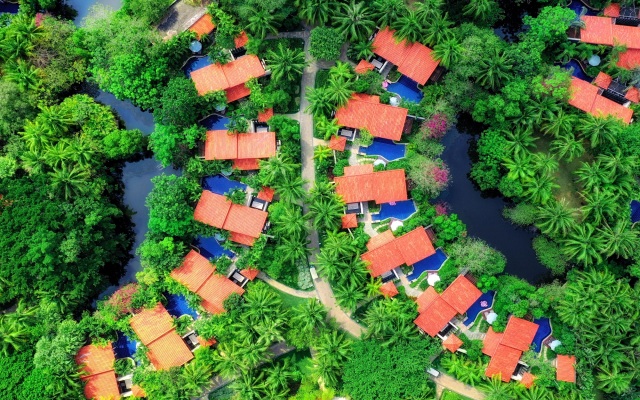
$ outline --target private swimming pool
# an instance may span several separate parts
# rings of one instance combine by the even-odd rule
[[[389,83],[387,87],[388,91],[399,95],[403,100],[419,103],[422,99],[423,95],[422,91],[417,87],[418,83],[403,75],[402,75],[398,81],[394,83]]]
[[[563,65],[563,67],[571,72],[573,76],[585,81],[590,82],[594,79],[593,78],[587,75],[583,70],[580,64],[577,60],[573,59],[571,59],[567,64]]]
[[[117,331],[117,340],[113,344],[113,350],[116,357],[118,359],[130,357],[133,357],[137,349],[137,345],[136,341],[129,339],[124,333]]]
[[[209,130],[227,130],[227,125],[230,121],[229,118],[217,114],[213,114],[200,121],[200,124]]]
[[[413,264],[413,271],[406,276],[409,281],[413,281],[417,279],[426,271],[438,271],[447,259],[448,257],[441,248],[438,248],[434,254],[422,260],[417,263]]]
[[[183,70],[188,78],[192,77],[190,76],[191,72],[205,67],[212,64],[211,60],[206,56],[200,57],[194,57],[188,60],[184,66]]]
[[[533,340],[534,350],[538,353],[542,350],[542,342],[552,333],[552,329],[551,324],[549,318],[544,317],[539,319],[535,319],[534,321],[539,327],[535,335]]]
[[[416,208],[415,203],[411,200],[407,200],[403,201],[398,201],[394,203],[384,203],[381,205],[380,212],[376,214],[371,214],[372,221],[376,222],[378,221],[382,221],[389,218],[395,218],[401,220],[405,220],[416,212]]]
[[[210,260],[216,259],[225,255],[231,259],[235,257],[235,253],[222,247],[215,237],[208,237],[198,236],[195,242],[195,246],[199,248],[201,255]]]
[[[220,195],[224,195],[234,189],[238,188],[244,191],[247,189],[247,185],[237,181],[232,180],[220,174],[216,175],[210,176],[203,179],[203,188],[212,192]]]
[[[388,161],[392,161],[400,159],[405,157],[406,151],[406,144],[397,144],[392,141],[387,139],[375,138],[370,146],[366,147],[361,147],[360,152],[367,155],[374,155],[379,156],[383,158]]]
[[[0,3],[0,14],[5,13],[17,14],[19,10],[19,4],[7,3]]]
[[[640,202],[636,200],[632,200],[630,204],[631,214],[631,222],[633,223],[640,222]]]
[[[495,294],[495,291],[489,291],[482,294],[480,298],[468,309],[466,314],[468,318],[464,322],[465,326],[470,326],[476,319],[479,313],[491,307],[492,305]]]
[[[189,315],[196,319],[199,317],[196,311],[190,307],[185,297],[181,295],[166,293],[164,295],[167,300],[166,308],[169,314],[175,317],[179,317],[183,315]]]
[[[598,14],[598,12],[587,7],[581,1],[577,0],[572,0],[568,7],[572,10],[578,15],[580,15],[582,8],[586,8],[587,12],[586,11],[586,15],[593,16],[594,16]]]

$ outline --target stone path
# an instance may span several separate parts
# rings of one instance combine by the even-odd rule
[[[448,389],[455,392],[474,400],[483,400],[487,397],[484,393],[472,386],[467,385],[444,373],[440,373],[440,374],[437,378],[432,376],[429,377],[436,383],[437,389],[437,393],[440,394],[444,388]]]
[[[302,298],[317,298],[317,295],[315,291],[306,291],[298,290],[294,289],[275,280],[271,278],[263,272],[259,272],[257,277],[271,286],[281,291],[290,295]]]

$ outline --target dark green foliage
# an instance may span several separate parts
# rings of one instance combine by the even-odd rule
[[[169,235],[179,237],[186,237],[192,232],[194,227],[193,212],[193,205],[200,193],[200,189],[197,184],[184,177],[180,177],[173,175],[161,175],[151,179],[154,184],[154,188],[147,198],[146,204],[150,211],[149,216],[149,229],[152,234],[157,235]]]
[[[489,130],[484,132],[478,141],[478,153],[480,161],[473,165],[470,175],[482,190],[486,190],[498,187],[501,176],[501,165],[502,161],[506,156],[506,141],[501,134],[493,130]]]
[[[24,397],[20,395],[24,387],[28,387],[28,381],[29,377],[33,372],[33,355],[34,353],[32,349],[25,349],[25,351],[19,353],[15,353],[9,356],[4,356],[0,358],[0,387],[1,393],[0,398],[3,400],[20,400]]]
[[[434,392],[424,370],[430,365],[430,358],[440,351],[438,344],[430,339],[423,338],[387,347],[381,346],[378,342],[371,340],[362,341],[354,344],[351,356],[345,364],[343,378],[345,391],[354,398],[365,400],[390,399],[421,399],[428,398]],[[392,375],[395,379],[389,379]]]
[[[23,127],[26,119],[30,119],[34,116],[35,108],[27,96],[21,93],[18,87],[15,83],[4,81],[0,81],[0,104],[4,104],[0,109],[0,143],[5,143]]]
[[[116,160],[122,160],[130,158],[134,155],[142,152],[146,146],[147,141],[140,130],[114,130],[105,136],[102,141],[106,157]]]
[[[559,245],[543,236],[538,236],[533,240],[532,244],[538,259],[541,263],[551,270],[554,275],[562,275],[565,271],[567,267],[568,261],[565,255],[563,254]]]
[[[150,24],[158,23],[164,15],[167,8],[172,2],[172,0],[124,0],[123,3],[122,10],[136,18],[143,20]]]
[[[501,253],[487,245],[483,240],[472,238],[464,238],[450,245],[448,248],[449,255],[456,260],[457,264],[464,268],[468,268],[470,272],[476,276],[489,275],[497,275],[503,272],[506,265],[506,258]]]
[[[205,137],[206,129],[198,125],[193,125],[183,130],[171,125],[165,125],[157,124],[155,130],[150,134],[149,146],[154,152],[155,156],[165,167],[173,164],[178,167],[191,162],[189,157],[197,146]],[[215,163],[209,162],[208,164],[214,165]]]
[[[179,128],[183,128],[196,123],[200,116],[199,109],[203,104],[203,100],[198,94],[192,80],[182,77],[177,77],[170,80],[162,95],[161,102],[161,106],[154,112],[154,116],[157,123],[165,125],[173,125]]]
[[[310,40],[311,42],[309,52],[316,59],[332,61],[337,60],[340,56],[340,51],[343,43],[342,38],[333,28],[325,27],[316,27],[311,31]]]

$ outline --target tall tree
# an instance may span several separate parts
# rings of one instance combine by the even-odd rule
[[[601,252],[607,247],[601,237],[597,235],[594,227],[589,224],[582,224],[580,225],[575,225],[573,230],[563,242],[563,250],[568,257],[585,266],[593,265],[602,261]]]
[[[425,30],[424,26],[420,17],[414,10],[408,10],[406,14],[396,20],[392,27],[395,31],[394,36],[399,40],[405,39],[410,43],[419,42],[422,37],[423,37]]]
[[[510,76],[509,72],[513,67],[512,63],[507,54],[494,47],[494,50],[479,62],[480,71],[476,79],[479,84],[488,89],[496,90],[501,87]]]
[[[369,8],[365,2],[358,2],[351,0],[351,3],[342,3],[340,7],[334,12],[333,20],[336,28],[345,39],[352,42],[356,42],[360,40],[366,40],[375,28],[375,24],[373,16]]]
[[[576,223],[577,210],[570,208],[566,200],[562,199],[559,201],[552,201],[539,207],[537,214],[536,224],[541,230],[545,234],[553,237],[558,236],[566,236],[571,230]]]
[[[444,42],[439,43],[434,46],[432,55],[435,59],[440,61],[440,65],[446,68],[449,68],[457,63],[460,58],[462,54],[463,48],[460,42],[456,37],[452,37],[443,41]]]
[[[299,0],[298,3],[301,17],[311,23],[322,26],[327,24],[332,11],[336,6],[335,2],[324,0]]]
[[[270,50],[267,54],[266,60],[268,67],[271,71],[272,75],[272,79],[276,82],[285,81],[293,81],[299,78],[307,65],[304,52],[302,50],[286,47],[280,42],[276,50]]]
[[[404,0],[374,0],[371,6],[372,10],[372,15],[376,20],[377,26],[384,28],[388,26],[393,26],[393,24],[407,13],[407,8]]]

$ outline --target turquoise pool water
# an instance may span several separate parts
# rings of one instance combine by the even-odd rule
[[[418,89],[416,82],[407,77],[403,75],[396,83],[390,83],[387,88],[388,91],[399,95],[404,100],[418,103],[422,100],[423,95],[422,91]]]

